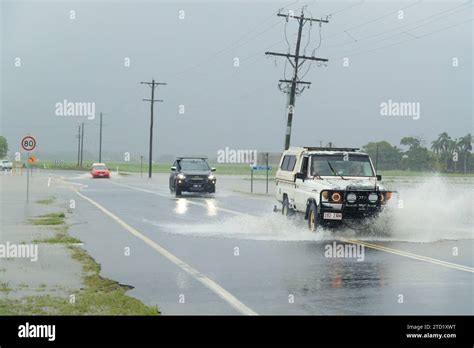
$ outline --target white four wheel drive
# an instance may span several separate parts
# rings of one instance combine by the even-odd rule
[[[13,163],[9,160],[5,159],[6,160],[1,160],[0,165],[1,165],[1,169],[2,171],[5,170],[12,170],[13,166]]]
[[[317,225],[341,225],[344,220],[355,219],[362,219],[376,216],[384,207],[386,203],[392,196],[392,192],[385,190],[379,182],[382,176],[377,175],[369,155],[353,148],[292,147],[283,153],[276,175],[276,198],[281,204],[282,215],[290,215],[294,212],[303,213],[311,231],[316,231]]]

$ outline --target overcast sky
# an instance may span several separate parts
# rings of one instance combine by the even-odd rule
[[[326,66],[312,65],[304,79],[313,83],[296,101],[291,145],[319,145],[320,140],[340,146],[359,146],[371,141],[384,139],[398,145],[402,136],[420,136],[431,142],[439,133],[446,131],[455,138],[472,131],[472,1],[283,1],[201,1],[197,2],[131,1],[2,1],[1,13],[2,71],[1,134],[7,137],[11,150],[17,150],[21,136],[29,133],[38,137],[38,155],[58,155],[65,160],[74,160],[77,147],[77,126],[85,121],[85,152],[96,155],[98,148],[98,112],[105,112],[103,146],[106,154],[130,152],[133,160],[147,152],[150,115],[150,103],[141,100],[150,97],[150,88],[139,82],[154,79],[168,84],[158,88],[156,97],[165,101],[155,104],[155,153],[157,157],[164,155],[203,154],[214,156],[219,149],[256,149],[260,151],[282,151],[286,124],[286,96],[277,89],[278,80],[284,77],[285,59],[281,57],[265,58],[264,51],[288,52],[284,30],[294,53],[297,29],[297,21],[275,16],[278,9],[299,11],[307,3],[305,15],[320,18],[331,14],[328,24],[305,26],[302,44],[308,56],[318,46],[314,56],[330,59]],[[420,118],[382,116],[379,105],[387,101],[420,103]],[[96,118],[55,115],[55,104],[64,101],[95,103]],[[287,78],[291,78],[291,66],[287,64]],[[179,114],[179,105],[184,105],[185,113]],[[349,57],[349,65],[344,67],[344,57]],[[239,58],[239,67],[234,66],[235,58]],[[323,40],[319,45],[319,29]],[[453,66],[456,57],[459,66]]]

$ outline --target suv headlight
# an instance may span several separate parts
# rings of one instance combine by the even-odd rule
[[[370,193],[368,197],[369,201],[372,203],[376,203],[378,200],[378,195],[375,193]]]
[[[187,177],[183,174],[181,173],[180,172],[177,176],[178,179],[183,180]]]
[[[212,181],[213,180],[215,180],[215,176],[212,174],[211,173],[208,177],[208,179]]]
[[[357,198],[356,194],[352,193],[349,193],[347,196],[347,202],[352,203],[354,203],[355,202]]]

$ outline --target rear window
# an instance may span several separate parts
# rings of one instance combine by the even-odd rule
[[[285,155],[282,162],[280,169],[284,171],[293,171],[294,168],[296,163],[296,156],[294,155]]]
[[[94,166],[93,169],[98,170],[105,170],[108,168],[105,166],[99,165],[101,166]]]

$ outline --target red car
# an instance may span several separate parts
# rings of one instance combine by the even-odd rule
[[[91,168],[90,171],[92,178],[110,178],[110,172],[106,165],[103,163],[94,163]]]

